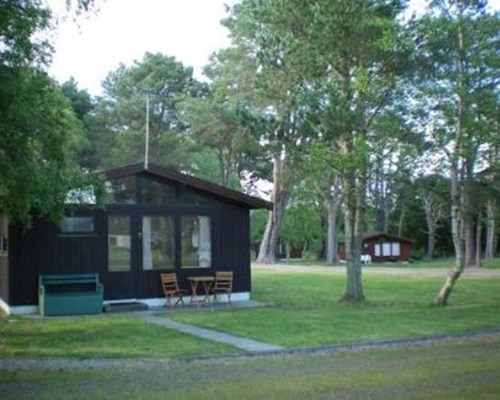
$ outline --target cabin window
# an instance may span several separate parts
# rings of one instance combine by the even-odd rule
[[[181,258],[181,266],[184,268],[207,268],[211,267],[211,237],[210,218],[206,216],[185,216],[181,218],[181,249],[182,253]]]
[[[64,217],[60,228],[61,232],[67,234],[85,234],[94,233],[95,227],[94,218],[89,216],[83,217],[76,217],[73,216],[69,217]]]
[[[173,217],[159,216],[144,216],[142,222],[143,263],[143,270],[173,269],[175,265],[175,226]]]
[[[132,176],[124,178],[118,179],[106,182],[106,186],[107,192],[110,197],[111,198],[107,201],[112,204],[136,204],[136,181],[135,176]]]
[[[400,243],[398,242],[392,242],[391,245],[391,255],[399,257],[400,255]]]
[[[172,204],[175,200],[175,187],[170,185],[163,184],[150,179],[143,179],[142,188],[142,204],[150,206],[154,206],[167,205]]]
[[[108,270],[111,272],[122,272],[130,270],[131,262],[131,245],[130,224],[130,220],[128,216],[110,216],[108,219]]]
[[[391,256],[391,243],[383,243],[382,246],[382,255],[385,256]]]
[[[375,244],[374,248],[375,252],[375,256],[380,257],[378,256],[393,257],[399,257],[400,255],[400,243],[398,242],[384,242],[386,243],[381,243]]]

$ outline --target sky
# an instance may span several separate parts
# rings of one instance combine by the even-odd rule
[[[220,20],[226,16],[224,4],[234,4],[238,0],[96,0],[99,11],[82,15],[76,21],[65,13],[65,0],[45,0],[60,18],[59,24],[52,34],[55,51],[49,73],[61,83],[74,76],[80,87],[95,96],[102,94],[101,83],[109,73],[115,70],[120,64],[131,65],[135,60],[140,61],[146,52],[158,52],[174,57],[185,65],[193,67],[195,79],[203,79],[202,69],[207,64],[212,53],[230,44],[227,29],[220,24]],[[410,4],[413,11],[421,12],[425,6],[426,0],[411,0]],[[500,0],[492,0],[490,4],[500,3]]]
[[[115,70],[120,64],[131,65],[134,60],[141,60],[145,52],[160,52],[168,56],[173,56],[187,66],[193,66],[195,78],[202,79],[202,68],[207,64],[212,53],[229,45],[228,31],[220,24],[220,20],[226,16],[224,4],[233,4],[236,0],[98,0],[99,9],[97,13],[92,13],[78,17],[77,22],[64,11],[64,0],[47,0],[50,6],[60,19],[52,37],[55,51],[49,73],[61,83],[74,76],[80,89],[84,89],[94,96],[102,94],[101,84],[108,73]]]

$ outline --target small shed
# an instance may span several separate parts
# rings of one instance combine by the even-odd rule
[[[249,299],[251,287],[250,266],[250,210],[258,208],[272,209],[272,203],[194,177],[160,165],[150,164],[146,169],[142,163],[115,168],[104,172],[109,198],[104,207],[85,205],[69,208],[60,226],[45,220],[37,220],[27,233],[19,225],[11,224],[9,228],[8,285],[0,295],[11,308],[11,312],[36,312],[38,276],[42,274],[97,273],[104,287],[104,302],[139,300],[149,305],[159,305],[164,303],[160,280],[160,272],[175,271],[183,288],[188,288],[187,277],[213,275],[216,270],[230,270],[234,271],[233,300]]]
[[[412,240],[393,234],[378,232],[374,232],[365,235],[363,238],[362,249],[362,255],[370,256],[373,262],[406,262],[410,261],[413,242]],[[345,259],[345,243],[339,243],[339,259]]]

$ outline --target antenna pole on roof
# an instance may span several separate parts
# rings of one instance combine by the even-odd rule
[[[147,170],[148,169],[149,157],[149,92],[146,92],[146,129],[145,146],[144,165],[144,169]]]

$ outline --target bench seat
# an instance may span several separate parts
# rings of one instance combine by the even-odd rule
[[[71,315],[92,314],[97,314],[102,313],[103,301],[103,287],[99,280],[98,273],[86,273],[88,274],[46,275],[39,275],[39,311],[41,316]]]

